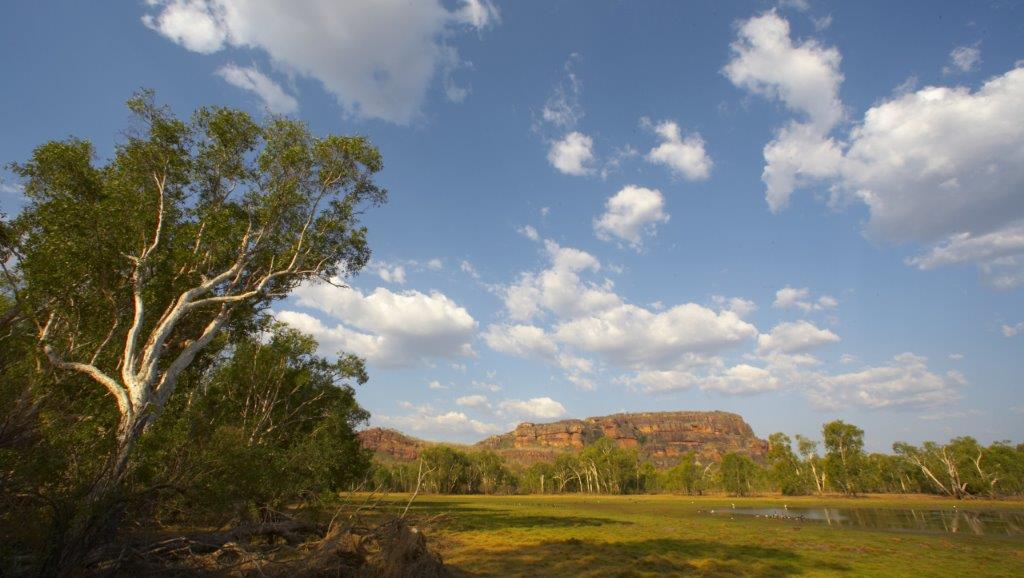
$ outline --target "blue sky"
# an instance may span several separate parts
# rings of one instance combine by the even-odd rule
[[[528,421],[650,410],[721,409],[741,413],[763,437],[776,430],[814,435],[824,421],[841,417],[864,427],[869,448],[968,434],[985,440],[1024,439],[1024,105],[1024,8],[1019,2],[670,2],[308,1],[156,0],[148,2],[17,2],[6,5],[0,24],[0,55],[5,81],[0,93],[0,160],[23,160],[39,142],[74,135],[91,139],[105,155],[128,119],[122,102],[139,87],[150,87],[182,116],[207,103],[289,114],[308,122],[317,133],[366,133],[382,151],[391,201],[367,216],[375,261],[345,290],[307,286],[274,308],[279,317],[317,335],[328,356],[343,348],[368,358],[372,380],[357,393],[375,423],[433,439],[472,441]],[[0,188],[0,208],[14,214],[21,203],[18,183],[7,174]]]

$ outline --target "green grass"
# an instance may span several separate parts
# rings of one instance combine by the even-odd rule
[[[671,575],[726,576],[1024,576],[1024,538],[949,534],[931,534],[829,527],[823,524],[746,517],[712,516],[704,512],[713,508],[777,506],[813,506],[941,509],[965,504],[939,498],[919,497],[809,498],[744,498],[669,496],[419,496],[412,508],[418,520],[428,520],[428,539],[457,576],[662,576]],[[973,509],[987,508],[1024,510],[1024,503],[972,501],[966,504]],[[390,496],[390,505],[403,505],[407,497]]]

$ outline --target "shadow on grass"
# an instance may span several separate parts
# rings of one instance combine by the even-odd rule
[[[633,522],[609,518],[566,515],[548,515],[520,514],[516,509],[474,507],[464,502],[437,500],[417,502],[410,509],[410,513],[421,517],[440,516],[437,522],[447,530],[456,532],[535,527],[556,528],[591,527],[610,525],[633,525]]]
[[[810,571],[838,573],[851,570],[847,565],[806,559],[789,550],[743,545],[728,545],[704,540],[656,539],[633,542],[594,542],[572,538],[564,540],[551,541],[512,550],[499,549],[480,551],[473,561],[450,567],[455,576],[588,576],[592,577],[615,576],[748,576],[781,577],[799,575]]]

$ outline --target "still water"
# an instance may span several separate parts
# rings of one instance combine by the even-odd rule
[[[708,512],[715,515],[734,515],[822,523],[830,525],[872,529],[895,530],[930,533],[962,533],[978,535],[992,535],[1019,536],[1024,535],[1024,512],[961,509],[939,510],[875,508],[726,508]]]

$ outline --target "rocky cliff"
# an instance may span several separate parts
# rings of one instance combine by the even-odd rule
[[[634,447],[660,466],[674,465],[682,454],[693,451],[703,460],[718,461],[725,453],[738,452],[746,454],[757,460],[763,459],[767,451],[767,443],[755,436],[750,426],[737,414],[716,411],[712,412],[666,412],[628,413],[582,419],[575,419],[543,424],[522,423],[514,431],[484,440],[476,445],[500,450],[519,450],[515,453],[533,450],[578,450],[603,437],[612,438],[620,447],[629,448]]]
[[[702,461],[716,461],[729,452],[745,453],[760,462],[767,452],[767,443],[755,436],[750,426],[737,414],[717,411],[709,412],[665,412],[627,413],[581,419],[573,419],[543,424],[522,423],[513,431],[486,439],[476,444],[475,448],[495,450],[512,463],[526,464],[553,459],[560,453],[577,451],[601,438],[611,438],[619,447],[629,448],[634,447],[660,467],[671,467],[683,453],[694,451]],[[379,455],[398,460],[415,460],[423,449],[435,444],[404,435],[394,430],[371,428],[360,433],[361,442]]]
[[[357,433],[363,447],[371,450],[380,458],[403,461],[417,460],[422,450],[435,444],[406,435],[393,429],[379,428],[370,428]]]

